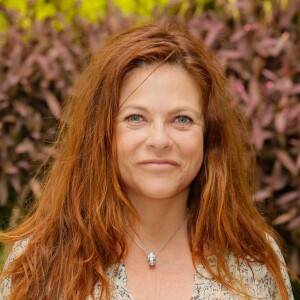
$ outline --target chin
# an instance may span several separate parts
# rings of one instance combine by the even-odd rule
[[[136,192],[135,193],[135,194],[139,194],[145,198],[154,199],[158,199],[156,200],[163,199],[168,199],[176,197],[184,193],[186,189],[185,190],[179,189],[170,189],[166,188],[166,185],[160,186],[156,186],[148,186],[147,189],[142,189]]]

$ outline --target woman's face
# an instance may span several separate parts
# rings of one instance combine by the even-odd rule
[[[158,199],[176,197],[182,195],[188,196],[190,185],[197,174],[202,164],[203,158],[203,118],[201,106],[201,94],[192,77],[184,70],[177,66],[161,65],[145,82],[141,83],[155,67],[153,66],[145,66],[135,70],[127,76],[121,88],[120,107],[116,129],[117,154],[120,176],[125,184],[128,197]]]

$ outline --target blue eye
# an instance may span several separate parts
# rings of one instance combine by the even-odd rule
[[[126,118],[127,121],[132,122],[139,122],[143,120],[141,119],[143,119],[141,115],[135,114],[131,115]]]
[[[178,123],[182,124],[186,124],[192,121],[191,118],[190,118],[186,116],[179,116],[175,118],[175,122]]]

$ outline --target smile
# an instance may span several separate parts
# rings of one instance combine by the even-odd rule
[[[180,165],[176,162],[171,160],[161,160],[153,159],[151,160],[147,160],[139,162],[139,166],[140,165],[147,167],[154,168],[172,168]]]

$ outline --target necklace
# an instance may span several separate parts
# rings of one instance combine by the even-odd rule
[[[157,252],[150,251],[146,251],[136,239],[128,233],[131,238],[135,243],[142,251],[146,256],[147,258],[148,263],[150,267],[154,267],[156,264],[157,259],[157,255],[161,253],[169,243],[174,237],[179,230],[183,225],[185,222],[185,218],[184,220],[171,236],[169,238]]]

